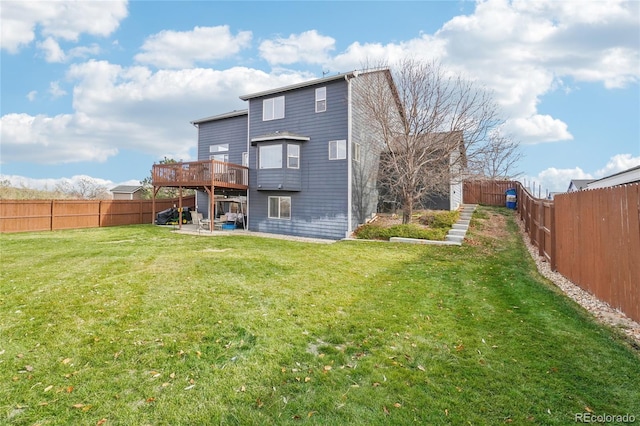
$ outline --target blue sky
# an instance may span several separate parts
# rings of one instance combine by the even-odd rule
[[[571,179],[602,177],[640,164],[640,1],[425,1],[419,2],[363,1],[285,2],[127,1],[33,2],[1,0],[0,5],[1,32],[1,101],[0,178],[21,186],[53,188],[61,180],[71,181],[88,176],[109,187],[137,182],[149,176],[152,164],[166,157],[187,161],[196,159],[197,132],[189,121],[247,107],[239,96],[320,77],[324,71],[333,74],[359,69],[365,61],[392,63],[406,57],[440,61],[446,68],[463,73],[491,89],[506,121],[504,131],[520,142],[524,156],[516,169],[527,183],[535,182],[544,191],[565,191]]]

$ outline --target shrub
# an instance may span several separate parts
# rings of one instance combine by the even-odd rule
[[[422,239],[435,240],[444,240],[447,232],[447,229],[442,228],[426,229],[414,224],[408,224],[394,225],[390,227],[385,227],[374,224],[365,224],[357,229],[354,234],[359,239],[367,239],[388,240],[392,237],[398,237]]]
[[[370,223],[358,227],[354,233],[355,237],[359,239],[374,239],[387,240],[389,239],[388,232],[389,228],[387,228],[374,224]]]
[[[460,213],[459,211],[429,211],[424,214],[418,218],[419,222],[432,228],[445,228],[449,229],[459,219]]]

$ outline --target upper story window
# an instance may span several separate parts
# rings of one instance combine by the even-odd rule
[[[285,106],[285,97],[283,96],[273,98],[265,99],[263,101],[263,121],[273,120],[280,119],[284,118]]]
[[[243,152],[242,155],[242,165],[246,167],[248,167],[249,163],[249,159],[248,152]]]
[[[315,112],[317,113],[326,111],[327,106],[326,97],[326,87],[323,87],[315,89]]]
[[[360,161],[361,147],[362,146],[358,143],[355,143],[355,141],[352,145],[352,157],[353,161],[358,162]]]
[[[228,154],[229,148],[229,144],[218,144],[216,145],[211,145],[209,149],[211,155],[209,157],[210,160],[215,160],[219,161],[228,162],[229,160]]]
[[[346,159],[347,147],[346,140],[336,140],[334,141],[329,141],[329,160],[333,160]]]
[[[259,148],[259,169],[267,169],[282,168],[282,144],[275,145],[261,145]]]
[[[294,169],[298,169],[300,162],[300,146],[295,144],[287,144],[287,168]]]

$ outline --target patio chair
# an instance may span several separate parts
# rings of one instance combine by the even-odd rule
[[[199,233],[201,229],[204,230],[209,230],[209,220],[207,219],[203,219],[203,217],[202,213],[195,211],[192,214],[192,222],[197,228],[197,229]]]

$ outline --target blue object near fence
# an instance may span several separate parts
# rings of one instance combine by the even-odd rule
[[[513,188],[506,191],[505,190],[506,198],[506,207],[512,209],[516,209],[516,205],[517,201],[516,198],[517,190]]]

